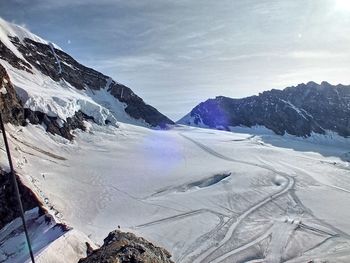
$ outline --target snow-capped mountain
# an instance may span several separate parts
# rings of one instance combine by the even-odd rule
[[[70,140],[74,138],[72,131],[78,129],[84,131],[89,129],[88,120],[99,126],[110,126],[118,129],[121,122],[152,128],[166,128],[173,122],[154,108],[146,103],[129,88],[90,68],[83,66],[55,45],[31,33],[27,29],[5,21],[0,18],[0,108],[3,121],[15,127],[23,127],[28,125],[37,125],[46,130],[47,134],[58,135]],[[25,176],[22,172],[16,157],[16,168],[20,173],[18,182],[26,215],[27,224],[37,262],[76,262],[87,255],[87,243],[90,249],[95,249],[96,245],[83,233],[61,223],[60,214],[48,200],[40,189],[35,187],[35,179]],[[14,189],[7,171],[8,167],[5,156],[1,153],[0,162],[0,262],[27,262],[29,256],[27,246],[24,240],[24,234],[16,199],[13,194]],[[11,148],[15,153],[23,151],[20,147]],[[11,139],[15,138],[10,131]],[[39,165],[33,165],[38,169]],[[47,154],[51,155],[49,149]]]
[[[177,123],[203,127],[208,127],[228,130],[232,127],[237,126],[245,126],[250,127],[258,125],[263,126],[273,131],[277,134],[282,135],[286,133],[299,136],[309,136],[313,133],[323,134],[327,131],[333,131],[344,137],[350,136],[350,86],[339,85],[334,86],[326,82],[319,84],[314,82],[310,82],[280,90],[276,90],[266,91],[258,95],[240,99],[236,99],[220,96],[214,99],[210,99],[196,106],[191,112],[181,119]]]
[[[0,72],[0,110],[5,121],[14,165],[17,173],[36,262],[52,263],[96,262],[96,258],[116,261],[200,263],[241,262],[341,262],[348,263],[350,256],[350,230],[348,205],[350,201],[349,139],[333,134],[332,138],[316,134],[304,139],[292,135],[279,136],[262,127],[249,128],[240,127],[230,132],[175,125],[163,131],[149,127],[164,126],[172,122],[145,103],[128,89],[96,71],[83,67],[57,47],[17,26],[1,21]],[[9,263],[29,262],[29,256],[8,173],[8,165],[3,145],[0,139],[0,262]],[[299,119],[308,118],[309,111],[287,96],[275,96],[286,91],[272,91],[250,99],[241,106],[245,109],[251,100],[252,109],[264,111],[254,104],[271,105],[288,110],[288,122],[299,127]],[[207,119],[188,117],[187,123],[207,126],[214,112],[223,119],[214,127],[227,129],[224,111],[216,105]],[[342,112],[331,112],[331,103],[340,102],[348,95],[339,88],[339,99],[330,91],[331,97],[320,110],[341,116]],[[329,129],[318,118],[315,110],[312,131]],[[148,239],[139,238],[129,233],[123,234],[119,229]],[[325,93],[320,93],[313,100],[319,100]],[[275,119],[273,127],[280,127]],[[292,123],[294,117],[297,124]]]
[[[92,118],[97,124],[106,124],[117,125],[117,121],[152,127],[164,128],[173,122],[154,108],[148,105],[129,88],[117,82],[105,75],[81,64],[54,44],[44,40],[23,28],[0,19],[0,62],[7,72],[14,86],[25,111],[25,118],[34,123],[44,123],[50,132],[59,134],[67,137],[67,133],[59,130],[64,126],[74,126],[75,119]]]

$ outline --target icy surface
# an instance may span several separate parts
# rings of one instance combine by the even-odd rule
[[[54,44],[50,42],[49,45],[52,52],[56,60],[56,62],[58,66],[59,70],[58,73],[60,74],[62,73],[61,62],[58,57],[56,53],[54,48]]]
[[[63,121],[72,116],[79,110],[91,117],[100,125],[108,123],[117,127],[117,120],[124,122],[145,126],[150,126],[143,120],[137,120],[131,117],[125,112],[126,104],[121,102],[113,96],[107,91],[113,79],[108,80],[105,88],[100,90],[93,90],[88,87],[84,90],[77,89],[63,79],[59,81],[55,81],[38,70],[34,67],[31,69],[32,73],[12,67],[7,61],[0,59],[0,63],[5,67],[11,81],[14,85],[17,93],[24,104],[24,107],[35,111],[39,111],[53,117],[57,117]],[[9,39],[9,36],[17,36],[21,41],[25,38],[29,38],[35,41],[49,45],[58,65],[58,73],[62,73],[61,62],[53,49],[57,46],[31,33],[24,28],[7,22],[0,18],[0,40],[18,57],[25,60],[21,54]],[[5,92],[1,86],[0,92]]]
[[[46,216],[38,214],[38,207],[26,212],[25,217],[33,252],[36,256],[36,262],[45,263],[51,262],[60,263],[75,263],[82,257],[86,256],[86,247],[83,241],[92,243],[85,235],[74,230],[65,230],[57,224],[53,217],[49,215]],[[30,262],[29,257],[29,252],[25,237],[21,219],[17,218],[0,230],[0,262],[6,262],[17,263]]]
[[[350,183],[349,163],[345,157],[350,148],[349,140],[336,137],[312,136],[308,139],[302,139],[291,136],[278,136],[261,127],[228,132],[180,126],[170,131],[157,131],[121,123],[119,128],[86,123],[89,132],[76,132],[75,142],[69,142],[58,137],[46,134],[41,126],[30,126],[20,129],[11,127],[11,142],[18,170],[42,199],[57,211],[61,220],[98,243],[120,224],[122,230],[132,231],[169,250],[174,256],[175,262],[230,262],[256,260],[260,262],[278,262],[282,261],[301,262],[316,259],[334,262],[349,262],[350,252],[350,225],[349,221]]]
[[[33,211],[28,212],[29,226],[38,262],[76,262],[85,252],[85,241],[90,242],[88,236],[94,241],[101,244],[104,237],[119,226],[124,230],[132,231],[169,250],[177,262],[304,262],[312,261],[350,262],[350,209],[350,141],[329,132],[326,136],[313,134],[308,140],[288,135],[279,137],[264,127],[232,127],[230,132],[180,126],[168,131],[156,131],[123,123],[136,123],[124,111],[125,105],[110,95],[107,90],[111,79],[103,90],[77,90],[65,81],[56,82],[33,68],[33,74],[16,69],[1,59],[25,107],[65,120],[80,110],[95,119],[96,123],[86,122],[87,132],[75,131],[75,140],[70,142],[61,137],[46,133],[43,126],[15,127],[8,125],[10,143],[16,168],[22,179],[39,197],[58,222],[64,222],[74,229],[64,233],[52,225],[48,225]],[[23,232],[17,219],[0,231],[0,262],[24,262],[27,256],[23,240]],[[0,40],[22,59],[22,56],[9,40],[7,35],[18,36],[21,41],[26,37],[48,44],[25,29],[0,20]],[[0,167],[9,168],[3,153],[0,157]],[[116,126],[102,126],[107,120]],[[192,120],[188,114],[184,120]]]

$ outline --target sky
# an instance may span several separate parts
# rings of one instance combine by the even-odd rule
[[[172,119],[177,121],[199,103],[219,95],[237,98],[253,95],[274,88],[280,89],[301,83],[327,81],[333,84],[350,84],[350,0],[197,0],[98,0],[0,0],[0,16],[6,20],[22,25],[43,38],[55,43],[80,62],[99,71],[128,86],[147,102]]]

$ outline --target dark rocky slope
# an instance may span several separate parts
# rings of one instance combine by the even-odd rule
[[[125,112],[135,119],[141,119],[153,127],[160,127],[165,128],[167,124],[174,124],[171,120],[151,106],[147,104],[130,89],[124,85],[118,83],[111,79],[107,76],[93,69],[86,67],[79,63],[66,53],[49,45],[37,42],[27,38],[21,41],[18,37],[9,37],[10,40],[24,57],[26,61],[16,56],[0,41],[0,58],[6,61],[14,67],[20,70],[24,70],[31,73],[33,68],[35,68],[55,81],[59,81],[63,79],[79,90],[84,90],[88,89],[95,90],[99,90],[107,88],[111,95],[120,101],[126,104]],[[58,66],[56,56],[60,62]]]
[[[61,135],[69,139],[72,138],[71,130],[77,128],[84,129],[82,120],[90,118],[79,111],[74,117],[67,119],[63,126],[59,126],[56,119],[48,116],[40,112],[34,112],[23,108],[21,102],[17,96],[5,69],[0,65],[0,89],[2,89],[0,95],[0,108],[4,122],[16,125],[25,125],[28,121],[34,124],[44,123],[49,132]],[[92,255],[81,262],[139,262],[171,263],[170,254],[165,250],[156,246],[142,238],[138,238],[132,234],[115,231],[109,234],[102,249],[104,250],[91,251]],[[0,166],[0,229],[21,215],[20,214],[19,207],[14,192],[14,187],[10,174],[3,171]],[[30,188],[23,184],[19,177],[16,175],[24,210],[27,211],[35,207],[39,207],[39,215],[44,215],[48,225],[52,220],[52,216],[48,215],[46,210],[40,201]],[[70,229],[66,225],[54,223],[59,227],[61,232],[66,232]],[[106,261],[101,261],[100,258]]]
[[[77,129],[85,130],[85,125],[84,127],[83,121],[87,119],[91,119],[91,117],[87,116],[80,111],[75,113],[76,114],[72,117],[67,118],[63,123],[59,122],[58,118],[49,116],[41,112],[31,110],[23,107],[22,103],[18,97],[13,86],[9,77],[4,67],[0,63],[0,92],[2,88],[2,92],[0,94],[0,111],[2,115],[3,121],[6,123],[11,123],[15,125],[21,125],[23,126],[27,124],[27,122],[34,124],[44,124],[48,132],[59,135],[67,139],[72,140],[73,136],[71,133],[72,130]]]
[[[98,250],[88,252],[88,257],[79,261],[79,263],[125,263],[173,263],[171,256],[168,251],[162,248],[156,246],[146,240],[131,233],[125,233],[117,230],[112,232],[104,239],[104,243],[101,248],[97,249]]]
[[[0,112],[5,123],[11,123],[15,125],[26,125],[26,113],[12,85],[8,75],[4,67],[0,63]],[[17,200],[14,194],[14,187],[10,175],[0,168],[0,229],[20,215]],[[24,210],[26,211],[39,206],[39,212],[44,213],[41,207],[41,203],[32,191],[22,183],[20,179],[16,175],[20,192]],[[0,141],[2,141],[2,134],[0,134],[1,137]],[[28,110],[27,114],[29,114]],[[2,133],[1,129],[0,133]]]
[[[0,170],[0,229],[4,227],[8,223],[20,216],[20,212],[17,200],[15,194],[14,186],[13,186],[10,174],[4,172],[4,171]],[[36,207],[39,207],[41,206],[40,202],[32,191],[18,180],[17,179],[20,192],[24,210],[26,211]],[[43,215],[44,211],[40,208],[39,210]]]
[[[12,85],[9,77],[4,67],[0,63],[0,113],[2,114],[2,118],[5,123],[10,122],[16,125],[24,125],[25,122],[24,111],[23,107]]]
[[[234,99],[221,96],[214,99],[210,99],[197,106],[187,115],[177,123],[202,126],[229,130],[229,126],[244,126],[251,127],[257,125],[262,125],[280,135],[287,133],[298,136],[310,136],[312,132],[322,134],[327,130],[333,131],[344,137],[350,136],[350,86],[339,85],[335,86],[323,81],[320,85],[310,81],[309,83],[291,87],[281,90],[276,90],[266,91],[258,95],[240,99]]]

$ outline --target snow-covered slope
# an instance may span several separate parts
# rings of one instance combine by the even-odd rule
[[[259,125],[251,129],[238,127],[229,132],[179,126],[166,130],[149,129],[138,124],[147,122],[161,125],[164,118],[141,100],[128,88],[93,70],[82,66],[62,51],[49,45],[13,31],[18,37],[7,37],[13,46],[0,40],[0,60],[9,76],[4,73],[1,84],[9,93],[0,94],[0,106],[11,99],[18,104],[13,95],[13,85],[23,102],[25,117],[32,119],[32,123],[40,124],[41,115],[44,125],[7,125],[11,149],[16,169],[23,183],[32,189],[54,220],[50,225],[34,210],[27,212],[30,231],[38,262],[58,262],[73,263],[85,253],[85,242],[101,244],[104,237],[118,227],[135,233],[170,251],[175,262],[350,262],[350,230],[348,205],[350,201],[350,140],[334,134],[326,136],[313,134],[307,139],[291,136],[277,136]],[[23,241],[18,241],[24,237],[17,218],[0,231],[0,259],[6,263],[22,262],[28,259]],[[47,124],[54,122],[61,125],[77,112],[82,111],[84,130],[73,129],[74,141],[47,132]],[[11,25],[2,21],[2,32],[10,32]],[[0,167],[7,167],[5,155],[0,154]],[[116,119],[119,125],[104,125],[105,121],[114,123]],[[68,225],[70,230],[60,228],[56,225]],[[16,49],[23,57],[16,56],[12,49]]]
[[[50,117],[57,117],[59,122],[65,122],[68,118],[73,116],[80,111],[87,116],[93,118],[97,123],[102,125],[106,123],[117,126],[117,121],[126,122],[149,127],[164,127],[173,122],[146,103],[127,87],[96,71],[80,64],[56,46],[51,43],[40,38],[23,28],[0,19],[0,62],[5,68],[25,108],[35,112],[41,112]]]
[[[19,38],[21,42],[22,41],[27,38],[39,43],[45,44],[49,45],[49,42],[33,34],[26,29],[18,25],[11,23],[9,23],[0,17],[0,41],[6,45],[14,54],[20,58],[24,59],[22,55],[17,49],[13,43],[12,43],[8,37],[9,36],[15,36]],[[55,48],[60,49],[57,45],[54,45]]]
[[[39,212],[37,207],[26,212],[25,216],[30,238],[31,238],[33,252],[36,256],[36,262],[45,263],[55,263],[78,262],[79,259],[86,256],[86,246],[84,242],[91,243],[94,248],[93,242],[85,235],[75,230],[69,229],[65,226],[56,222],[53,216],[47,214],[42,216]],[[22,223],[19,217],[0,230],[0,262],[28,262],[28,250],[24,235]]]
[[[308,140],[290,136],[283,137],[268,133],[261,129],[230,132],[181,127],[166,131],[158,131],[121,123],[119,128],[86,123],[90,125],[89,132],[76,131],[74,143],[70,143],[48,133],[40,126],[28,126],[20,129],[9,126],[12,146],[18,170],[32,184],[32,188],[47,204],[57,210],[61,221],[84,233],[100,245],[105,236],[120,224],[122,230],[132,231],[165,248],[172,253],[175,262],[246,262],[255,258],[259,262],[323,262],[347,262],[350,258],[350,232],[348,204],[350,200],[350,165],[346,157],[350,147],[349,140],[336,136],[329,138],[312,136]]]

